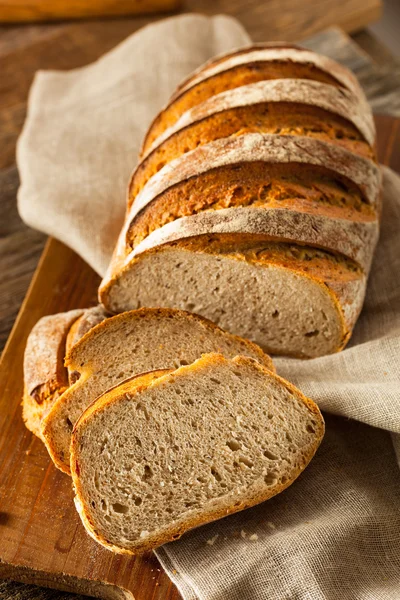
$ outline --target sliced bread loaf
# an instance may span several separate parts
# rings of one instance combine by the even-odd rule
[[[102,396],[82,415],[74,429],[71,448],[71,467],[76,496],[76,505],[88,533],[104,546],[116,552],[133,554],[145,551],[180,537],[187,530],[247,508],[270,498],[287,488],[305,468],[318,448],[324,433],[324,422],[318,407],[295,388],[252,359],[240,356],[229,360],[218,354],[207,354],[189,366],[184,366],[174,371],[151,373],[126,381]]]
[[[73,346],[66,358],[66,364],[79,378],[58,400],[43,422],[42,431],[47,448],[57,467],[66,472],[70,471],[70,443],[73,426],[86,408],[101,394],[114,385],[133,375],[151,370],[177,367],[182,364],[190,364],[204,353],[211,352],[220,352],[229,358],[238,354],[247,355],[258,360],[269,369],[273,368],[271,359],[255,344],[227,333],[209,321],[196,315],[177,310],[148,308],[121,314],[106,320],[92,329],[78,343]]]
[[[283,43],[259,45],[235,51],[210,61],[180,85],[167,107],[156,117],[145,140],[141,160],[130,182],[126,218],[111,262],[99,290],[99,299],[112,312],[152,305],[193,309],[236,333],[258,341],[267,351],[310,358],[342,349],[349,338],[362,305],[366,282],[379,233],[381,206],[381,177],[375,154],[375,129],[372,114],[356,78],[345,68],[327,58]],[[277,252],[262,252],[262,262],[251,250],[251,245],[242,248],[245,237],[258,252],[260,243],[275,244]],[[305,256],[288,262],[282,244],[305,248]],[[314,260],[313,251],[327,254],[323,264]],[[206,247],[211,238],[212,250]]]
[[[364,207],[376,209],[379,201],[380,175],[378,166],[372,161],[333,144],[317,139],[299,135],[288,135],[249,133],[217,140],[199,147],[168,163],[157,173],[151,177],[136,198],[126,217],[127,243],[133,245],[157,228],[177,218],[209,209],[216,210],[233,206],[264,205],[267,209],[271,202],[291,199],[294,205],[308,195],[308,190],[320,190],[320,194],[310,197],[309,213],[317,211],[321,205],[334,203],[339,216],[358,219],[358,211]]]

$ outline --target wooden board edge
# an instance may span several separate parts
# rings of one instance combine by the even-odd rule
[[[31,308],[42,302],[43,297],[41,292],[41,288],[46,288],[49,279],[56,288],[59,277],[66,274],[63,273],[66,264],[73,264],[74,268],[80,269],[86,278],[100,280],[99,276],[70,248],[60,241],[49,236],[45,245],[25,296],[3,350],[0,360],[0,369],[4,367],[8,357],[13,350],[23,339],[24,343],[37,319],[33,318],[32,311],[28,310],[28,306]],[[69,310],[72,308],[78,308],[87,307],[79,303],[79,297],[77,303],[70,307],[66,307],[60,310]],[[47,306],[40,316],[55,313]]]
[[[373,23],[378,21],[381,17],[383,12],[383,0],[370,0],[365,6],[365,7],[352,14],[344,14],[342,19],[339,19],[336,25],[347,33],[354,33]]]
[[[143,2],[139,0],[118,1],[114,0],[104,0],[97,2],[82,0],[70,4],[62,0],[26,0],[17,3],[13,0],[0,0],[0,23],[12,23],[16,24],[36,22],[57,21],[102,18],[116,18],[126,16],[137,16],[173,12],[181,8],[182,0],[147,0]]]
[[[81,594],[99,598],[106,600],[135,600],[133,594],[128,590],[115,585],[100,581],[82,579],[69,575],[52,573],[6,563],[0,560],[0,579],[16,581],[22,583],[35,585],[76,594]]]
[[[15,334],[19,327],[20,322],[23,317],[25,312],[25,308],[29,301],[29,299],[36,285],[38,278],[41,276],[42,268],[45,264],[47,257],[51,255],[53,251],[53,247],[57,241],[50,237],[49,236],[43,250],[36,268],[33,275],[29,286],[19,310],[16,318],[1,355],[0,360],[0,370],[3,365],[3,361],[8,353],[9,349],[12,345]]]

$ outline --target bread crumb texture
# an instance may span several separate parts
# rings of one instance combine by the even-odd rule
[[[291,386],[252,359],[241,357],[226,360],[221,354],[204,355],[193,364],[147,382],[142,387],[139,376],[131,389],[127,384],[106,394],[82,416],[74,431],[71,463],[74,482],[85,524],[101,543],[123,552],[140,551],[179,537],[186,530],[265,500],[287,487],[307,465],[322,439],[324,428],[323,419],[316,405]]]

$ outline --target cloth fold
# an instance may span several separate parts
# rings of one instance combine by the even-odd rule
[[[261,505],[191,532],[155,552],[186,600],[348,600],[394,600],[400,598],[400,494],[397,462],[390,435],[400,458],[400,222],[400,177],[385,168],[382,231],[369,282],[365,305],[349,346],[341,353],[307,361],[276,358],[277,372],[298,386],[328,413],[326,438],[310,466],[287,491]],[[139,31],[90,66],[68,72],[38,72],[30,93],[27,119],[19,141],[17,157],[21,180],[18,202],[21,217],[29,225],[54,236],[73,248],[101,275],[105,271],[125,213],[125,190],[146,128],[181,79],[211,56],[251,42],[246,32],[232,17],[186,15],[158,22]]]
[[[251,42],[249,36],[236,20],[227,16],[185,15],[157,22],[138,31],[91,65],[66,72],[40,71],[36,74],[29,96],[27,118],[17,146],[17,160],[21,181],[18,197],[19,215],[28,225],[60,240],[77,252],[99,275],[104,275],[124,218],[127,185],[145,133],[153,118],[166,102],[180,81],[212,56]]]

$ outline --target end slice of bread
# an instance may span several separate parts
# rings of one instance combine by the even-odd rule
[[[76,505],[88,533],[101,544],[116,552],[133,554],[145,551],[180,537],[185,531],[267,500],[289,486],[308,464],[321,442],[324,432],[324,422],[318,407],[291,385],[252,359],[240,356],[228,360],[219,354],[207,354],[192,364],[166,373],[149,373],[127,381],[107,392],[88,408],[74,428],[71,447],[71,468],[76,494]]]
[[[72,326],[83,315],[84,310],[78,309],[42,317],[33,328],[28,337],[24,355],[24,392],[22,404],[23,419],[27,428],[37,436],[41,438],[41,420],[55,401],[65,390],[68,386],[68,376],[67,369],[63,366],[68,334]]]
[[[70,445],[72,428],[84,410],[98,397],[113,386],[134,375],[152,370],[177,367],[190,364],[204,353],[219,352],[231,358],[239,354],[246,355],[256,359],[270,369],[274,368],[271,359],[256,345],[249,341],[226,332],[207,319],[188,312],[165,308],[147,308],[120,314],[106,320],[90,330],[79,342],[74,345],[66,358],[66,365],[74,375],[75,383],[60,396],[43,422],[42,433],[49,452],[56,466],[69,474],[70,468]]]

